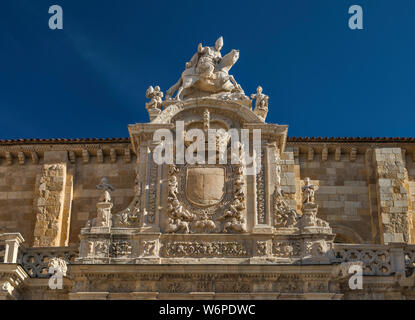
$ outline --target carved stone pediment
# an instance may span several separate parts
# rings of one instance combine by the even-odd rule
[[[307,263],[315,257],[319,263],[325,261],[319,251],[329,251],[332,235],[327,223],[316,217],[316,210],[304,210],[303,216],[295,210],[294,198],[286,199],[282,190],[280,173],[285,174],[286,167],[276,169],[280,164],[280,154],[284,152],[288,126],[264,123],[268,106],[268,96],[262,93],[261,87],[249,98],[236,83],[227,82],[228,88],[212,86],[217,74],[211,73],[212,79],[204,77],[209,74],[208,64],[203,63],[203,83],[196,81],[190,86],[179,82],[166,92],[166,100],[162,101],[163,95],[158,87],[150,87],[147,93],[150,123],[129,125],[133,152],[137,153],[136,184],[135,193],[130,205],[113,216],[113,225],[105,229],[83,229],[81,261],[85,263],[99,259],[103,262],[126,263],[169,263],[179,259],[233,259],[231,263],[289,263],[307,259]],[[197,72],[198,63],[198,59],[188,63],[188,71]],[[304,245],[306,240],[317,249],[306,252]],[[186,73],[182,78],[189,79],[190,73]],[[253,111],[251,98],[256,101]],[[311,185],[306,192],[313,193]],[[96,248],[102,242],[102,251]],[[176,90],[178,99],[172,96]],[[310,195],[308,201],[315,201]],[[274,185],[278,177],[278,186]]]

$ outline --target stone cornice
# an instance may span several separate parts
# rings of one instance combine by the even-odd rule
[[[28,146],[32,145],[37,146],[45,145],[50,146],[61,145],[68,147],[71,145],[80,145],[84,146],[93,145],[106,145],[111,144],[120,145],[129,144],[131,141],[129,137],[124,138],[97,138],[63,139],[20,139],[0,140],[0,148],[8,146]],[[375,137],[333,137],[291,137],[287,136],[287,143],[291,144],[304,143],[356,143],[363,144],[382,143],[380,144],[388,143],[403,144],[401,143],[415,144],[415,137],[381,137],[383,138]]]
[[[29,276],[26,272],[20,265],[12,263],[7,263],[3,264],[0,264],[0,284],[2,284],[6,282],[13,288],[13,290],[17,287],[27,279],[29,278]]]
[[[29,139],[7,140],[0,140],[0,158],[9,159],[7,158],[19,159],[19,157],[36,163],[38,158],[42,158],[44,151],[69,151],[69,159],[76,157],[82,157],[86,150],[91,156],[96,156],[99,149],[102,150],[103,156],[109,156],[113,149],[119,157],[125,155],[126,151],[134,154],[130,138],[113,138],[103,139],[88,138],[84,139]],[[295,153],[308,153],[310,147],[314,149],[314,152],[322,152],[325,147],[329,153],[334,153],[337,148],[341,147],[341,153],[346,153],[354,152],[354,147],[356,153],[361,154],[369,149],[379,147],[399,147],[415,154],[415,138],[374,138],[346,137],[342,138],[326,137],[286,137],[286,148],[297,148]],[[284,130],[283,137],[286,133],[286,126],[277,126]],[[129,129],[136,128],[137,125],[131,125]]]
[[[52,138],[50,139],[18,139],[4,140],[0,139],[0,146],[11,145],[22,144],[29,145],[33,144],[37,145],[44,144],[78,144],[101,143],[105,144],[112,143],[129,143],[131,138],[78,138],[74,139],[58,138]]]
[[[391,143],[392,142],[399,143],[406,142],[415,143],[415,137],[288,137],[288,142],[318,142],[322,143],[333,142],[337,143],[338,142],[347,142],[370,143],[377,142],[382,143],[387,142]]]
[[[297,265],[271,265],[263,264],[253,265],[217,264],[195,264],[165,265],[156,264],[134,265],[111,265],[99,264],[95,265],[79,264],[69,264],[69,274],[74,277],[81,276],[86,276],[116,274],[119,275],[124,274],[147,275],[168,275],[172,276],[176,275],[180,276],[193,274],[196,275],[223,274],[228,276],[237,275],[241,273],[254,276],[261,275],[277,276],[284,275],[303,274],[319,276],[324,276],[331,275],[333,265],[303,265],[300,267]]]
[[[70,162],[75,163],[75,158],[88,158],[89,163],[89,156],[96,156],[102,159],[104,156],[111,157],[111,161],[118,156],[124,158],[126,162],[131,162],[131,156],[135,153],[131,146],[130,139],[111,140],[99,139],[87,141],[89,139],[68,142],[63,139],[59,141],[54,139],[50,140],[44,140],[40,142],[21,140],[8,141],[7,143],[0,142],[0,159],[5,159],[9,165],[15,162],[19,162],[20,164],[29,163],[37,164],[43,156],[45,152],[56,151],[67,151]]]

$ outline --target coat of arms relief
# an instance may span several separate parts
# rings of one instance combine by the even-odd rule
[[[213,165],[196,166],[183,165],[181,166],[171,165],[169,169],[168,214],[168,223],[167,232],[172,233],[178,232],[187,233],[216,233],[221,232],[232,233],[246,232],[245,216],[246,212],[246,203],[245,177],[243,176],[242,165],[225,165],[221,166]],[[184,190],[181,194],[178,190]]]

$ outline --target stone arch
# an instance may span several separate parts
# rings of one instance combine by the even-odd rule
[[[201,109],[208,108],[209,110],[216,111],[219,113],[223,112],[227,112],[233,115],[233,117],[240,119],[241,122],[246,123],[263,123],[263,121],[252,111],[250,106],[247,106],[231,100],[220,100],[208,98],[202,98],[198,99],[191,99],[184,101],[180,101],[166,106],[164,110],[151,123],[171,123],[171,120],[179,114],[179,113],[193,109]]]
[[[334,234],[335,232],[336,236],[334,240],[335,243],[344,243],[353,244],[364,243],[364,241],[362,237],[356,232],[351,228],[343,226],[333,226],[332,228]]]

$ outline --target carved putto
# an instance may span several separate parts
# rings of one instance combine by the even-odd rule
[[[177,197],[178,191],[178,183],[176,175],[178,171],[175,165],[170,165],[169,168],[168,194],[167,201],[168,199],[168,209],[167,207],[168,215],[168,220],[167,233],[176,233],[180,232],[185,233],[190,233],[189,224],[191,221],[195,220],[195,216],[187,211],[180,203]]]
[[[290,228],[295,226],[298,219],[299,215],[294,209],[290,208],[286,201],[283,197],[282,193],[277,192],[275,197],[274,204],[274,223],[275,227],[280,228]]]
[[[147,110],[156,109],[161,109],[163,94],[163,93],[158,85],[154,88],[151,86],[147,89],[146,94],[146,98],[152,99],[149,101],[151,102],[146,103],[146,108]]]
[[[287,202],[284,198],[284,194],[281,188],[281,165],[277,164],[276,169],[276,179],[274,201],[274,226],[277,228],[291,228],[295,226],[299,217],[299,215],[294,209],[290,208]],[[278,163],[279,159],[277,159],[277,163]]]
[[[234,165],[235,169],[235,174],[233,190],[233,199],[232,203],[229,208],[219,219],[220,221],[224,221],[223,232],[234,232],[239,233],[246,232],[246,222],[243,214],[246,208],[245,203],[246,199],[245,192],[245,183],[243,157],[244,150],[242,144],[240,144],[239,153],[240,159],[239,163]]]
[[[131,244],[127,241],[116,241],[111,243],[111,250],[110,254],[114,257],[127,256],[131,254],[132,247]]]
[[[151,256],[155,255],[156,251],[156,241],[144,241],[143,244],[143,256]]]
[[[201,216],[200,216],[198,221],[195,222],[195,228],[202,232],[212,232],[216,230],[216,224],[211,220],[209,215],[208,215],[207,211],[203,211]]]
[[[162,101],[163,95],[164,95],[159,86],[157,86],[154,88],[151,86],[147,89],[146,94],[146,98],[151,99],[149,102],[144,105],[149,113],[150,119],[150,121],[154,119],[161,111]]]
[[[274,255],[279,257],[288,258],[299,255],[301,250],[301,246],[300,242],[296,241],[289,240],[283,241],[279,241],[275,240],[272,245],[273,249],[273,255]]]

